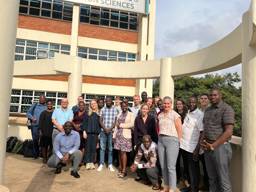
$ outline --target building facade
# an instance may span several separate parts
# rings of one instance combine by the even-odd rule
[[[148,13],[131,12],[126,10],[108,8],[86,4],[81,4],[59,0],[20,0],[18,24],[16,42],[15,57],[15,61],[26,60],[35,60],[45,58],[53,58],[55,53],[59,53],[82,57],[82,58],[103,61],[124,61],[149,60],[154,59],[155,4],[155,0],[147,1]],[[17,113],[25,113],[34,101],[38,99],[39,95],[43,94],[55,101],[56,107],[60,102],[61,98],[66,97],[68,88],[68,75],[53,75],[17,77],[15,77],[14,76],[10,111]],[[119,79],[84,76],[82,78],[83,85],[82,90],[86,101],[88,101],[96,96],[100,97],[113,96],[127,97],[131,101],[134,94],[139,94],[143,91],[147,91],[149,95],[152,95],[152,88],[153,84],[151,79]]]

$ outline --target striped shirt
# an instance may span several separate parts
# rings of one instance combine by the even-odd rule
[[[225,131],[225,127],[223,126],[230,124],[234,125],[235,121],[234,115],[235,117],[234,111],[231,106],[222,101],[220,101],[217,105],[213,105],[209,107],[205,110],[203,122],[204,126],[204,135],[206,139],[213,141],[217,140],[223,133]]]

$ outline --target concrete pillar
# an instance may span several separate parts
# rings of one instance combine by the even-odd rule
[[[16,38],[17,24],[19,1],[15,0],[9,0],[8,3],[4,3],[1,5],[0,16],[1,29],[0,32],[0,91],[0,184],[2,184],[4,179],[5,149],[6,151],[6,140],[8,124],[9,113],[11,93],[12,81],[13,70],[14,58],[15,46]]]
[[[81,59],[77,57],[78,41],[79,24],[80,20],[80,6],[74,3],[73,8],[72,24],[71,39],[71,46],[70,55],[73,56],[73,62],[69,65],[71,65],[71,74],[69,75],[68,82],[68,98],[70,106],[75,105],[77,102],[77,97],[81,95],[82,91],[82,66]]]
[[[139,40],[138,47],[139,53],[140,55],[139,60],[153,60],[154,58],[155,38],[155,17],[156,1],[150,1],[149,8],[149,15],[142,16],[140,20]],[[136,94],[140,94],[142,91],[146,91],[148,94],[148,96],[152,96],[153,90],[153,80],[151,79],[141,79],[136,81]]]
[[[170,96],[173,100],[174,98],[174,83],[173,79],[171,75],[172,67],[172,59],[170,58],[163,58],[161,59],[160,68],[160,97],[162,98],[166,96]]]
[[[242,132],[242,192],[252,191],[256,189],[256,150],[256,126],[255,122],[256,114],[256,106],[255,102],[256,94],[256,46],[250,46],[250,39],[251,39],[249,31],[250,31],[252,26],[251,13],[248,12],[244,14],[242,24],[243,28],[242,33],[243,44],[242,55],[242,123],[243,127]]]

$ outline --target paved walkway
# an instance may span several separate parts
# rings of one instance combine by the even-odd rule
[[[81,179],[76,179],[71,176],[69,171],[63,172],[59,175],[55,175],[53,170],[41,164],[41,160],[34,160],[30,158],[24,158],[21,155],[7,154],[6,160],[5,173],[5,185],[9,188],[11,192],[86,192],[135,192],[152,192],[151,187],[146,186],[140,183],[134,181],[134,176],[129,176],[125,179],[120,179],[116,177],[116,172],[112,173],[105,169],[100,173],[95,170],[86,171],[84,165],[79,172]]]

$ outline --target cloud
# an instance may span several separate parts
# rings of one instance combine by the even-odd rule
[[[164,6],[159,2],[166,3],[166,1],[158,1],[160,5],[159,9],[164,9],[157,15],[156,50],[156,57],[174,56],[194,51],[201,48],[206,47],[227,35],[229,33],[237,27],[241,21],[242,13],[248,8],[249,0],[238,0],[222,1],[218,0],[214,1],[205,1],[201,0],[193,1],[183,1],[185,0],[174,1],[170,0],[168,5]],[[171,7],[167,15],[166,11],[167,6]]]

